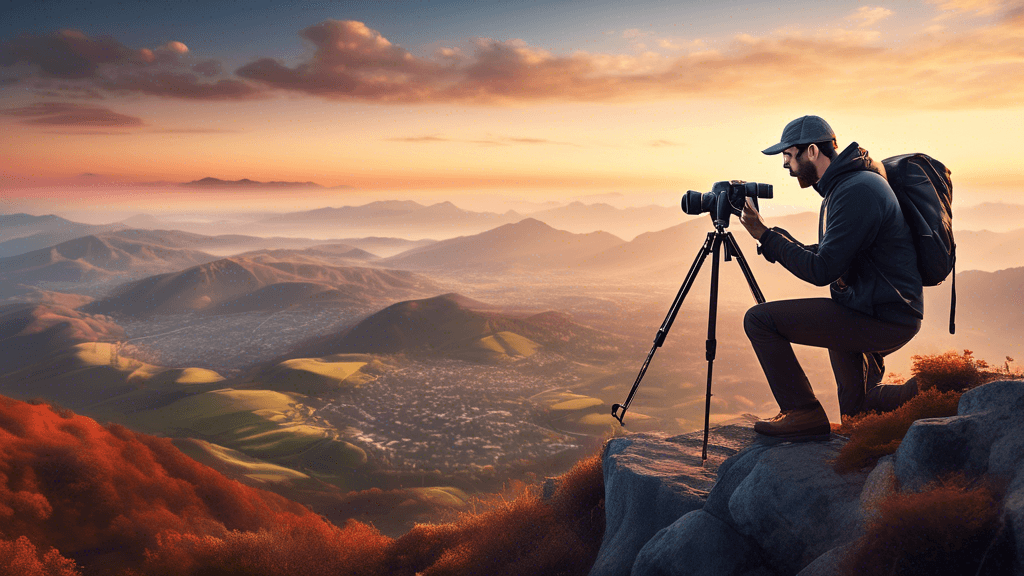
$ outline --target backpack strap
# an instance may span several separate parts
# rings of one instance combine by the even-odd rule
[[[955,244],[954,242],[953,249],[953,262],[952,279],[951,298],[950,313],[949,330],[950,334],[955,334],[955,321],[954,321],[956,305],[955,278],[955,265],[956,261]]]

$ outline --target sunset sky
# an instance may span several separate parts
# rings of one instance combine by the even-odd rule
[[[930,153],[951,167],[959,206],[991,201],[1017,202],[1024,185],[1018,142],[1024,127],[1024,5],[1018,0],[900,0],[879,3],[837,2],[517,1],[379,2],[7,2],[0,27],[0,212],[124,214],[178,210],[280,210],[357,204],[376,199],[451,200],[464,208],[500,208],[500,200],[557,201],[618,193],[620,205],[673,204],[686,189],[708,190],[714,181],[735,178],[773,183],[778,204],[813,209],[821,198],[796,186],[775,157],[758,152],[777,141],[787,121],[808,113],[824,116],[838,134],[840,148],[855,140],[879,159],[912,150]],[[268,181],[311,181],[343,190],[197,194],[172,185],[206,177]]]

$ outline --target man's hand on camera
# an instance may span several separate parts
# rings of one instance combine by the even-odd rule
[[[756,208],[754,207],[751,199],[747,198],[740,217],[741,222],[754,239],[760,241],[761,237],[768,229]]]

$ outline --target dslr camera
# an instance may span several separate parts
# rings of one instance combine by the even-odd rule
[[[687,191],[682,197],[681,204],[682,210],[688,215],[697,215],[708,212],[717,228],[728,228],[730,214],[740,215],[747,197],[752,198],[754,207],[759,209],[757,199],[762,198],[772,199],[773,195],[772,185],[754,182],[747,182],[735,180],[715,182],[710,192]]]

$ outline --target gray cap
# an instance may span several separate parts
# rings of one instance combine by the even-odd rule
[[[830,141],[835,139],[835,134],[826,121],[819,116],[807,115],[792,121],[785,127],[782,135],[781,142],[762,151],[765,155],[773,155],[778,154],[795,145]]]

